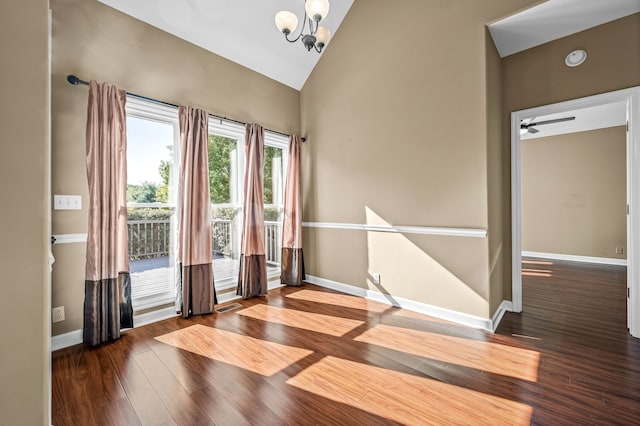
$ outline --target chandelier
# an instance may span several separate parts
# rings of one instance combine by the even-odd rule
[[[293,43],[301,39],[306,49],[310,51],[313,47],[317,52],[321,52],[330,39],[330,30],[323,26],[319,26],[320,21],[326,17],[328,13],[330,4],[328,0],[305,0],[305,14],[300,32],[293,40],[289,37],[296,29],[298,25],[298,18],[294,13],[287,11],[281,11],[276,14],[275,19],[276,26],[284,35],[287,41]],[[308,23],[308,33],[305,34],[305,29]]]

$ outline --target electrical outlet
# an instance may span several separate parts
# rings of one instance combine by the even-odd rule
[[[623,247],[616,247],[616,254],[623,254],[624,252]]]
[[[52,309],[52,321],[53,323],[60,322],[65,320],[65,317],[64,306],[59,306],[61,307],[56,307]]]
[[[374,285],[375,284],[380,284],[380,274],[378,273],[373,273],[372,275]]]

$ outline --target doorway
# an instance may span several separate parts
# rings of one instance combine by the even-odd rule
[[[558,115],[567,115],[573,111],[622,103],[627,127],[626,137],[627,231],[627,284],[628,290],[627,306],[629,331],[633,337],[640,337],[640,270],[640,227],[638,223],[640,215],[637,211],[640,207],[640,121],[638,115],[640,104],[640,87],[623,90],[514,112],[511,115],[512,140],[511,144],[512,162],[511,167],[512,205],[512,308],[514,312],[522,312],[522,141],[521,132],[523,123],[529,125],[533,117],[544,117]]]

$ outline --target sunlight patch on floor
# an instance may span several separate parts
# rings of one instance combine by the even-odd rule
[[[300,300],[316,303],[331,304],[329,305],[340,306],[347,308],[364,310],[377,313],[381,313],[391,308],[389,305],[367,299],[363,297],[309,290],[304,289],[288,295],[286,297],[291,299]]]
[[[529,272],[542,273],[549,274],[551,277],[552,272],[551,270],[545,269],[537,269],[527,268],[523,268],[522,271],[525,272]]]
[[[547,270],[527,269],[522,269],[522,275],[525,276],[545,277],[549,278],[553,276],[552,272]]]
[[[475,425],[492,424],[531,424],[532,407],[513,401],[429,379],[334,357],[327,356],[290,379],[286,383],[308,392],[354,407],[403,424],[471,424]]]
[[[540,356],[538,352],[490,342],[462,338],[381,324],[379,324],[354,339],[356,341],[381,346],[386,348],[440,361],[532,382],[536,382]]]
[[[336,337],[340,337],[365,323],[361,321],[327,315],[265,305],[259,304],[250,307],[237,312],[237,314],[260,320],[330,335]]]
[[[251,371],[264,376],[271,376],[286,368],[314,352],[311,351],[262,340],[198,324],[154,338],[160,342],[218,361]]]

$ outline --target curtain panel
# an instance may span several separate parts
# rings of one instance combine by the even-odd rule
[[[247,124],[245,139],[245,161],[243,219],[241,246],[240,269],[238,281],[237,294],[245,299],[254,296],[263,296],[267,294],[267,279],[264,240],[263,172],[264,154],[264,129],[258,124]]]
[[[216,299],[212,266],[212,249],[208,149],[208,113],[203,110],[190,107],[179,106],[179,113],[181,163],[180,178],[178,188],[178,270],[176,298],[176,311],[184,317],[212,313]]]
[[[305,274],[302,244],[302,206],[300,172],[300,161],[301,139],[299,135],[292,135],[289,140],[288,163],[284,196],[284,211],[281,260],[281,283],[299,287],[306,278]]]
[[[125,112],[126,92],[106,83],[100,84],[92,80],[89,85],[86,136],[86,157],[89,192],[89,215],[86,253],[83,340],[87,345],[95,345],[119,338],[121,329],[133,327],[133,311],[131,299],[131,283],[129,271],[127,228],[126,185],[127,180],[126,169],[126,116]]]

